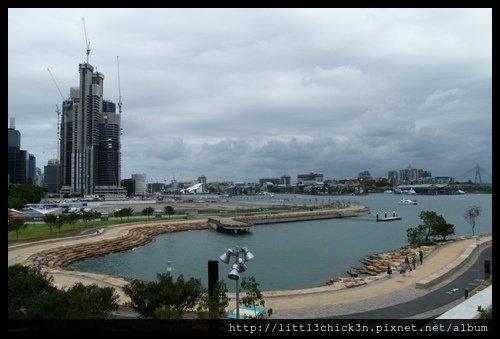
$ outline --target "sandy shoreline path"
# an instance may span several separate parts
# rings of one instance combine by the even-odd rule
[[[103,251],[102,244],[106,244],[112,248],[118,244],[139,240],[141,245],[148,242],[148,238],[161,233],[182,231],[192,229],[204,229],[208,228],[207,219],[198,219],[170,222],[166,221],[110,226],[104,232],[90,236],[66,238],[12,246],[8,248],[8,265],[19,264],[30,265],[42,263],[42,269],[54,277],[54,284],[62,288],[70,286],[78,282],[85,284],[96,284],[100,286],[111,286],[117,290],[121,305],[128,301],[121,288],[128,283],[126,279],[114,276],[65,270],[61,265],[67,260],[72,260],[76,257],[91,256],[83,251]],[[317,307],[350,301],[360,300],[380,295],[388,294],[399,289],[406,288],[450,265],[468,248],[476,245],[476,240],[471,238],[463,238],[437,247],[424,258],[423,264],[405,277],[399,275],[397,267],[393,267],[393,276],[390,280],[383,274],[363,278],[368,283],[361,286],[346,288],[346,284],[342,281],[320,287],[306,289],[263,292],[267,307],[277,310]],[[353,212],[357,208],[344,208],[336,212]],[[481,243],[491,242],[491,236],[481,237]],[[234,293],[228,293],[231,300],[229,308],[234,306]]]

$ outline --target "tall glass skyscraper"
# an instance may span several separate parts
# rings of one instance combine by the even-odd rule
[[[120,182],[120,115],[116,113],[116,105],[110,101],[103,100],[103,92],[104,74],[94,71],[94,67],[87,63],[79,64],[80,87],[70,88],[70,98],[64,101],[61,123],[61,143],[60,147],[61,183],[65,192],[69,191],[71,194],[80,195],[94,194],[95,187],[99,185],[112,185],[119,186]]]

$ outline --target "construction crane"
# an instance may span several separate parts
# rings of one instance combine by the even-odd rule
[[[89,55],[91,50],[90,49],[90,41],[88,41],[87,36],[85,24],[85,22],[84,18],[82,18],[84,31],[86,46],[86,62],[88,65],[89,61]]]
[[[118,105],[119,113],[121,116],[122,110],[122,99],[121,95],[120,78],[119,61],[119,56],[117,56],[117,62],[118,78],[118,82],[119,98]]]
[[[64,102],[64,97],[61,90],[60,89],[54,77],[49,68],[47,68],[48,71],[58,91],[59,92],[62,99]]]
[[[59,159],[60,145],[60,120],[61,110],[60,110],[58,105],[56,103],[57,123],[57,159]],[[49,68],[47,68],[48,71],[60,95],[63,102],[65,100],[61,90],[60,89],[54,77]]]

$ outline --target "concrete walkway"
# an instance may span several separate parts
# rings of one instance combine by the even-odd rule
[[[416,269],[407,273],[405,278],[393,267],[393,278],[383,278],[358,287],[338,289],[333,286],[326,286],[308,289],[264,292],[266,307],[274,309],[273,318],[312,318],[331,315],[325,313],[326,309],[331,309],[332,305],[342,305],[360,303],[370,309],[370,299],[376,297],[384,297],[385,307],[402,302],[424,295],[430,291],[426,289],[417,289],[416,284],[439,271],[441,275],[447,275],[443,268],[447,267],[451,269],[450,274],[456,270],[449,264],[460,263],[457,259],[466,251],[472,255],[470,248],[476,247],[476,239],[468,238],[440,246],[424,259],[423,265],[418,265]],[[9,247],[8,254],[8,266],[18,263],[23,264],[30,255],[45,250],[73,244],[90,242],[123,236],[132,228],[149,224],[128,225],[111,227],[101,234],[90,237],[69,238]],[[94,283],[100,286],[111,286],[116,288],[120,298],[120,304],[129,301],[120,288],[129,282],[122,278],[105,275],[68,271],[61,269],[52,269],[46,271],[54,277],[54,283],[62,287],[70,286],[77,282],[88,284]],[[481,246],[491,242],[493,236],[482,236],[481,241]],[[234,307],[234,293],[228,293],[231,300],[229,308]],[[398,296],[404,289],[405,300]]]
[[[362,312],[404,303],[421,297],[448,283],[453,277],[459,274],[473,263],[477,255],[476,253],[470,253],[470,247],[476,247],[476,239],[465,239],[446,245],[434,251],[429,257],[425,258],[423,264],[404,277],[398,272],[394,272],[392,278],[386,278],[358,287],[333,291],[327,291],[301,295],[295,295],[265,296],[266,306],[273,309],[273,318],[290,318],[294,319],[305,318],[318,318]],[[416,288],[417,282],[433,274],[440,270],[445,276],[427,289]],[[456,259],[460,257],[464,252],[469,252],[471,260],[462,261],[461,269],[452,268],[447,274],[442,271],[443,267],[449,267],[450,263],[457,263]],[[491,236],[481,237],[481,249],[491,243]],[[423,316],[433,316],[429,314]]]

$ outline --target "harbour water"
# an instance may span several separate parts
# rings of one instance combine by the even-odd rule
[[[256,257],[246,263],[248,269],[241,276],[254,276],[259,283],[261,290],[294,289],[322,286],[330,277],[343,276],[351,266],[360,266],[360,261],[370,254],[396,249],[407,244],[406,229],[421,224],[420,211],[433,211],[443,215],[447,222],[455,226],[455,236],[468,236],[472,235],[471,226],[464,218],[464,212],[470,206],[475,205],[481,207],[481,214],[477,221],[475,234],[492,234],[492,194],[445,195],[427,196],[415,195],[410,198],[418,200],[418,205],[398,205],[401,196],[393,194],[377,194],[331,197],[277,194],[272,198],[275,203],[289,203],[321,206],[334,201],[355,202],[370,208],[370,213],[352,218],[331,219],[263,225],[253,227],[251,233],[235,235],[206,230],[164,234],[156,237],[152,243],[127,251],[83,260],[70,265],[71,269],[154,281],[157,274],[166,272],[167,261],[172,261],[172,274],[176,276],[182,274],[187,278],[192,277],[201,278],[203,285],[207,286],[207,260],[215,260],[229,248],[233,248],[237,245],[247,246]],[[231,266],[219,262],[219,277],[224,280],[230,291],[234,289],[234,282],[226,278]],[[394,210],[403,220],[387,222],[375,222],[375,213],[392,215]],[[267,197],[248,196],[230,198],[257,202],[261,199],[272,199]]]

